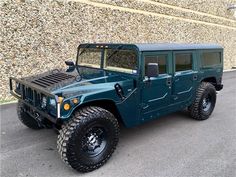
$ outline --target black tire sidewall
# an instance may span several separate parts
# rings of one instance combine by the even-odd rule
[[[84,165],[89,165],[96,164],[103,160],[110,154],[112,149],[114,145],[114,140],[116,137],[116,136],[113,130],[114,130],[115,127],[113,126],[112,122],[109,121],[109,119],[105,119],[99,118],[100,119],[93,120],[86,123],[81,129],[76,131],[75,137],[74,137],[76,141],[75,148],[74,150],[78,159],[80,159],[81,162],[84,162]],[[86,129],[89,129],[96,126],[101,127],[105,130],[106,135],[106,139],[107,143],[105,147],[101,153],[94,157],[89,157],[86,155],[84,153],[81,146],[82,138],[86,133]]]
[[[92,114],[88,116],[83,118],[77,125],[70,136],[69,140],[68,140],[66,156],[67,156],[69,164],[74,168],[80,171],[82,170],[79,169],[82,165],[84,169],[84,167],[88,167],[87,171],[91,171],[105,163],[105,162],[111,155],[113,153],[118,142],[119,128],[118,123],[114,116],[109,112],[105,110],[103,110],[103,111],[98,117],[98,114]],[[88,129],[89,129],[96,126],[101,127],[105,130],[106,134],[106,140],[107,142],[105,148],[98,155],[94,157],[90,157],[85,154],[82,149],[82,140]]]
[[[201,97],[201,99],[199,103],[199,112],[201,115],[202,119],[206,119],[210,116],[214,109],[216,101],[216,91],[212,88],[211,87],[207,87],[203,93]],[[211,105],[209,109],[210,110],[204,111],[203,108],[203,102],[204,98],[206,98],[209,94],[211,98]]]

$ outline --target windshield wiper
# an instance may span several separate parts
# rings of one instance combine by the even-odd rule
[[[109,59],[115,54],[119,51],[119,48],[120,50],[123,46],[124,45],[119,45],[119,46],[115,48],[115,50],[106,58]]]
[[[91,44],[88,44],[84,46],[83,49],[79,55],[79,56],[84,53]]]

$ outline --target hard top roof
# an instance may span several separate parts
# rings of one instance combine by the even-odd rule
[[[141,52],[142,51],[148,51],[165,50],[187,50],[204,49],[223,49],[220,45],[216,44],[192,44],[174,43],[151,43],[149,44],[135,44]]]
[[[201,44],[193,44],[175,43],[139,43],[135,44],[121,43],[85,43],[80,45],[82,47],[88,46],[93,47],[110,46],[108,47],[116,48],[122,46],[130,47],[132,48],[136,48],[140,51],[156,51],[173,50],[187,50],[206,49],[223,49],[223,47],[217,44],[209,44],[205,43]]]

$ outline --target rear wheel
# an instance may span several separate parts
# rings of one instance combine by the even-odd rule
[[[37,130],[37,129],[41,129],[43,128],[42,124],[39,123],[41,122],[36,121],[36,119],[31,116],[25,111],[27,108],[27,107],[23,102],[19,100],[18,103],[17,108],[17,112],[19,120],[26,126],[29,128]]]
[[[81,172],[87,172],[92,171],[102,166],[111,156],[115,149],[118,142],[119,131],[119,127],[118,122],[114,115],[108,111],[99,107],[85,107],[75,113],[69,122],[64,126],[62,128],[58,137],[57,146],[62,159],[73,168]]]
[[[199,87],[196,94],[196,97],[193,103],[189,108],[190,113],[193,118],[199,120],[204,120],[209,118],[214,109],[216,101],[216,92],[215,87],[211,84],[207,82],[202,82]]]

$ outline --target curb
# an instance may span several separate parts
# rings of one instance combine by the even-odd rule
[[[0,103],[0,106],[10,104],[17,103],[17,100],[13,100],[15,101],[4,102],[6,103]]]
[[[231,69],[227,70],[222,71],[224,72],[229,72],[236,71],[236,69]]]

